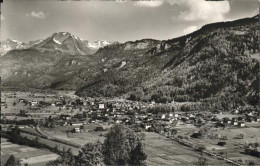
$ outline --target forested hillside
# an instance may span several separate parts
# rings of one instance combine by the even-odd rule
[[[126,95],[130,99],[147,101],[154,100],[157,102],[170,102],[174,101],[183,102],[196,102],[201,101],[215,108],[220,108],[235,107],[239,105],[254,104],[258,103],[259,87],[259,39],[259,23],[258,16],[252,18],[239,20],[233,22],[219,23],[204,26],[200,30],[186,36],[166,41],[159,42],[155,46],[144,53],[135,51],[130,54],[126,54],[126,52],[118,52],[119,48],[106,47],[95,56],[108,57],[113,56],[103,66],[106,72],[102,71],[82,88],[76,94],[92,96],[107,96]],[[118,62],[112,65],[107,65],[113,60]],[[120,68],[121,62],[126,62],[125,66]]]

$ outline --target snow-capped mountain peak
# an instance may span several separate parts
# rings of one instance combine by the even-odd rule
[[[62,43],[54,38],[53,37],[53,41],[58,44],[61,45]]]
[[[25,49],[30,47],[42,41],[43,40],[40,40],[30,41],[26,43],[22,42],[19,41],[11,38],[9,38],[3,41],[1,41],[0,50],[0,54],[2,55],[7,52],[15,49]]]
[[[11,39],[13,38],[8,38],[7,40],[6,38],[6,42],[13,43],[21,44],[23,43],[17,40]]]
[[[78,54],[82,55],[95,53],[98,49],[106,46],[112,44],[112,42],[110,42],[103,40],[98,40],[93,42],[85,40],[72,34],[68,32],[55,32],[49,37],[43,40],[29,41],[31,42],[25,43],[10,38],[2,42],[0,48],[0,53],[4,53],[14,49],[25,49],[31,47],[35,49],[45,50],[67,52],[65,53],[74,54]]]
[[[112,43],[110,43],[110,42],[102,40],[97,40],[99,41],[90,42],[86,43],[89,45],[87,46],[94,49],[98,49],[106,46]]]

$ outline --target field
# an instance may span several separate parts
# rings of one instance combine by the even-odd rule
[[[63,150],[67,151],[69,149],[73,150],[72,151],[75,155],[78,154],[79,150],[79,148],[74,147],[61,143],[47,139],[41,138],[38,137],[38,141],[43,144],[47,145],[53,148],[57,147],[58,150],[63,151]],[[29,134],[23,133],[21,133],[21,136],[26,137],[33,140],[37,137]]]
[[[50,161],[55,160],[59,157],[58,155],[53,153],[46,150],[38,149],[30,147],[23,145],[14,144],[10,142],[6,139],[5,138],[1,138],[1,165],[4,165],[12,153],[15,157],[17,159],[21,160],[21,163],[24,164],[26,163],[33,166],[41,166],[46,165],[46,163]]]
[[[5,101],[7,103],[7,107],[3,106],[1,106],[1,113],[19,113],[21,109],[27,109],[27,106],[23,105],[25,104],[19,103],[18,97],[17,99],[17,95],[14,99],[13,94],[15,93],[7,92],[2,92],[1,95],[1,101]],[[19,96],[20,98],[21,96],[21,98],[26,96],[26,94],[25,93],[21,93]],[[16,104],[17,105],[13,105],[14,101]]]
[[[222,130],[224,129],[216,129],[212,131],[211,132],[220,136],[226,136],[228,140],[222,140],[218,138],[214,139],[210,139],[206,137],[205,138],[197,139],[189,139],[195,144],[201,144],[205,145],[207,149],[211,150],[214,148],[215,152],[217,153],[221,152],[225,154],[230,159],[238,161],[238,160],[242,160],[246,163],[248,163],[251,161],[258,163],[260,162],[259,158],[252,156],[244,154],[244,146],[249,143],[252,143],[259,142],[259,128],[247,127],[245,128],[229,128]],[[223,141],[227,144],[224,147],[222,146],[217,145],[219,141]],[[236,138],[239,134],[244,134],[244,138],[240,139]]]
[[[198,156],[199,158],[200,154],[196,152],[191,150],[191,149],[176,142],[168,138],[166,138],[158,134],[150,132],[145,132],[146,137],[145,142],[145,146],[144,150],[148,156],[147,160],[147,164],[152,166],[153,165],[172,165],[170,166],[176,165],[180,166],[187,165],[194,165],[198,160]],[[205,156],[207,158],[209,166],[210,165],[223,165],[221,166],[228,165],[224,161],[215,159]]]
[[[96,142],[97,140],[103,141],[105,137],[103,135],[107,132],[105,131],[91,132],[83,131],[80,133],[74,133],[70,132],[66,133],[66,130],[72,130],[70,126],[66,127],[60,126],[59,127],[51,129],[49,128],[43,128],[42,131],[47,134],[46,135],[54,137],[60,139],[75,143],[77,144],[84,145],[87,143],[92,142]],[[85,127],[83,128],[93,127],[93,125],[84,125]],[[97,124],[96,126],[98,126]]]
[[[25,99],[29,101],[43,101],[51,103],[53,103],[58,100],[58,96],[68,96],[72,98],[74,97],[73,92],[61,92],[57,91],[56,93],[57,95],[52,94],[52,95],[45,93],[36,93],[34,97],[28,92],[2,92],[2,101],[6,102],[7,106],[2,106],[1,104],[1,114],[6,114],[6,113],[10,114],[11,113],[15,115],[11,115],[5,116],[5,118],[10,120],[17,119],[15,120],[36,119],[44,119],[50,116],[60,115],[62,113],[66,113],[75,114],[80,110],[78,109],[72,109],[74,110],[69,109],[61,108],[61,111],[58,107],[54,106],[49,106],[44,108],[38,109],[38,107],[27,105],[25,103],[19,102],[19,99]],[[17,115],[20,113],[20,110],[25,110],[31,115],[28,117],[22,117]],[[38,110],[34,110],[35,107]],[[47,96],[45,97],[43,99],[43,96]]]

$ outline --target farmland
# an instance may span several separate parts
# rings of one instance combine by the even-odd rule
[[[6,139],[5,138],[1,138],[1,165],[4,165],[12,153],[14,155],[16,159],[18,159],[24,164],[26,163],[30,165],[37,166],[44,166],[47,162],[58,159],[58,155],[54,153],[50,152],[46,150],[38,149],[30,147],[23,145],[14,144],[10,142]]]
[[[106,131],[92,132],[86,132],[78,133],[66,132],[66,130],[70,130],[70,127],[56,127],[58,128],[51,129],[47,128],[43,128],[42,131],[47,134],[46,135],[55,137],[55,138],[64,140],[75,143],[81,145],[81,146],[86,144],[87,143],[91,142],[93,143],[99,140],[103,142]],[[86,125],[88,127],[92,125]]]
[[[238,162],[242,164],[247,164],[250,162],[259,163],[260,159],[256,157],[245,154],[244,147],[249,144],[251,143],[253,144],[259,142],[259,128],[250,127],[247,127],[243,128],[224,128],[226,129],[218,128],[212,128],[206,136],[199,139],[191,138],[188,140],[194,144],[200,144],[205,146],[207,150],[211,151],[216,154],[222,154],[226,157],[234,161]],[[180,127],[176,129],[178,130],[180,134],[185,135],[190,135],[191,131],[195,129],[188,128],[184,127]],[[225,142],[226,144],[227,145],[223,146],[218,145],[218,142]],[[242,139],[237,137],[241,134],[245,135]],[[227,138],[225,139],[221,138],[223,137]],[[212,136],[217,136],[213,138],[212,137]]]
[[[146,137],[145,142],[145,152],[146,152],[148,156],[147,163],[149,165],[180,165],[178,166],[187,165],[191,165],[195,164],[198,160],[198,157],[201,155],[197,152],[193,151],[189,148],[182,145],[170,139],[155,133],[147,132],[145,132]],[[206,156],[207,160],[208,160],[208,164],[213,165],[229,165],[224,162],[224,161],[211,158]]]

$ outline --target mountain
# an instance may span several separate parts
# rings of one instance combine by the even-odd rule
[[[259,100],[259,44],[259,15],[251,18],[247,18],[229,22],[223,22],[206,25],[199,30],[188,35],[177,38],[164,41],[155,41],[149,46],[151,40],[146,40],[134,42],[130,42],[116,46],[109,46],[99,50],[95,55],[100,59],[99,67],[100,71],[88,79],[85,84],[75,93],[82,96],[105,96],[109,97],[118,96],[123,96],[130,99],[148,101],[153,100],[164,103],[174,101],[196,103],[191,109],[202,108],[201,106],[197,106],[198,103],[202,103],[204,109],[232,109],[242,105],[253,104],[257,104]]]
[[[41,42],[31,47],[42,51],[48,50],[49,51],[55,51],[53,52],[59,51],[75,55],[80,55],[89,54],[93,53],[91,49],[87,47],[83,40],[80,39],[80,38],[73,35],[67,32],[56,32],[51,36],[47,38]]]
[[[9,51],[16,49],[27,49],[31,47],[35,49],[37,49],[41,51],[46,51],[46,50],[54,52],[61,51],[59,52],[68,53],[74,55],[84,55],[91,54],[95,53],[98,49],[114,43],[115,42],[110,42],[101,40],[90,42],[92,41],[84,40],[82,39],[73,35],[68,32],[57,32],[46,38],[47,39],[41,40],[29,41],[28,43],[24,43],[13,39],[8,39],[4,41],[1,42],[0,50],[0,54],[3,54]]]
[[[89,48],[92,48],[94,50],[99,50],[97,49],[102,48],[108,45],[116,43],[114,42],[110,42],[102,40],[98,40],[93,42],[87,41],[85,41],[85,42]]]
[[[66,53],[68,53],[74,55],[84,55],[91,54],[95,53],[98,49],[103,47],[109,45],[110,43],[106,41],[98,41],[92,42],[85,40],[82,39],[68,32],[56,32],[51,36],[47,38],[41,42],[33,46],[32,48],[35,48],[42,51],[46,50],[53,51],[60,51]]]
[[[76,94],[81,96],[120,97],[128,98],[132,100],[154,101],[164,103],[173,101],[191,103],[192,107],[188,108],[193,110],[204,109],[232,109],[240,106],[249,104],[254,105],[258,104],[259,88],[259,15],[254,17],[242,19],[229,22],[223,22],[206,25],[199,30],[187,35],[172,39],[160,41],[161,40],[146,39],[121,43],[116,43],[110,44],[98,49],[95,53],[91,54],[85,55],[89,50],[83,44],[87,45],[89,43],[70,34],[57,33],[28,49],[16,50],[10,51],[0,58],[0,74],[3,79],[3,88],[11,88],[28,89],[28,87],[38,89],[77,90]],[[102,42],[95,43],[100,47]]]
[[[42,41],[40,40],[31,41],[27,43],[25,43],[9,38],[3,41],[1,41],[0,50],[0,54],[3,54],[11,50],[18,49],[25,49],[30,47],[33,46],[33,45],[38,43]]]
[[[14,40],[10,38],[6,39],[6,40],[1,42],[0,48],[0,52],[1,54],[11,50],[14,49],[16,49],[23,48],[25,44],[16,40]]]

